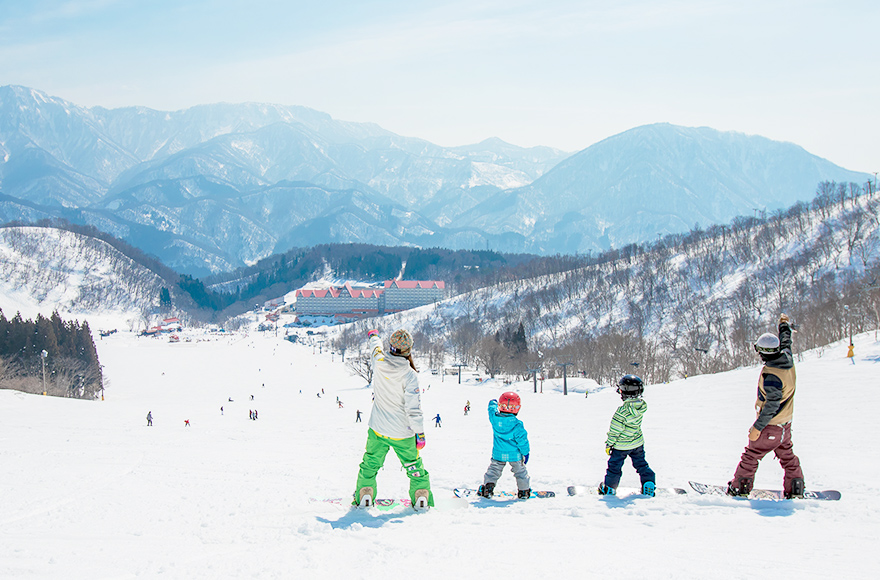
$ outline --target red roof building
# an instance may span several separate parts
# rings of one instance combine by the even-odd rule
[[[296,310],[298,315],[336,315],[340,318],[349,319],[354,318],[376,316],[391,312],[395,312],[433,303],[443,299],[445,291],[445,283],[441,281],[413,281],[389,280],[384,283],[384,288],[376,288],[354,287],[350,284],[346,284],[342,287],[332,287],[325,289],[301,289],[296,291]]]
[[[390,280],[384,282],[384,303],[383,312],[388,313],[411,309],[441,301],[445,296],[445,283],[441,281],[424,281]]]

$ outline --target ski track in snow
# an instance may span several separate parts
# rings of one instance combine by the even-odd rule
[[[403,507],[391,512],[354,510],[308,499],[351,496],[365,441],[371,393],[336,357],[266,335],[215,337],[184,330],[193,342],[170,343],[120,332],[96,343],[111,384],[104,401],[85,402],[0,391],[0,578],[441,578],[504,575],[521,578],[585,577],[590,578],[873,578],[879,560],[872,542],[878,514],[878,471],[870,449],[880,430],[868,414],[877,404],[876,381],[880,349],[872,333],[856,337],[856,366],[849,363],[843,343],[800,360],[793,435],[809,489],[840,489],[841,502],[771,502],[698,495],[643,497],[625,491],[620,497],[566,496],[566,485],[597,485],[605,470],[604,436],[619,399],[612,389],[563,396],[554,382],[545,381],[543,394],[533,394],[531,381],[505,386],[492,380],[479,384],[421,373],[425,418],[442,415],[442,429],[426,421],[427,446],[422,452],[440,508],[422,514]],[[688,488],[687,480],[726,483],[739,460],[753,413],[757,366],[646,387],[648,410],[644,424],[647,457],[660,485]],[[532,488],[557,491],[557,498],[522,501],[474,501],[458,508],[450,506],[453,488],[479,486],[490,457],[492,440],[485,404],[505,390],[518,390],[523,398],[521,417],[530,435]],[[407,497],[408,482],[392,452],[378,476],[379,497]],[[779,488],[783,474],[777,462],[768,456],[758,471],[756,486]],[[639,477],[628,463],[620,486],[636,489]],[[498,484],[500,489],[516,488],[508,469]],[[250,408],[260,411],[257,422],[247,419]],[[154,427],[145,427],[147,410],[153,413]],[[364,423],[354,423],[356,409],[364,412]],[[467,399],[473,410],[462,415]]]

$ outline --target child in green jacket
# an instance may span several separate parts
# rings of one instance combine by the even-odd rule
[[[606,442],[606,452],[609,456],[608,464],[604,481],[598,488],[599,495],[615,495],[622,475],[622,467],[627,457],[631,459],[633,466],[639,473],[642,485],[642,493],[649,496],[655,496],[655,474],[650,468],[645,458],[644,439],[641,429],[643,416],[647,409],[647,404],[641,398],[644,388],[642,379],[634,375],[626,375],[619,380],[617,392],[621,395],[623,403],[617,410],[612,419]]]

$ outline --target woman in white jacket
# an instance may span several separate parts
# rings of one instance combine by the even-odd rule
[[[368,334],[373,373],[372,384],[374,399],[369,425],[366,448],[359,470],[353,505],[370,506],[376,497],[376,475],[383,464],[389,448],[393,448],[410,479],[410,498],[415,508],[434,506],[428,475],[418,451],[425,446],[425,439],[418,378],[411,354],[413,339],[406,330],[400,329],[391,335],[387,355],[377,330],[370,330]]]

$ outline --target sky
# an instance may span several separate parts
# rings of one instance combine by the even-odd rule
[[[845,168],[872,173],[880,170],[880,3],[872,0],[602,0],[452,0],[443,2],[414,0],[343,1],[255,0],[0,0],[0,85],[24,85],[84,106],[120,107],[137,105],[162,110],[176,110],[207,103],[248,101],[307,106],[346,121],[373,122],[390,131],[447,146],[472,144],[494,136],[520,146],[549,146],[573,152],[633,127],[658,122],[742,132],[794,143]]]

